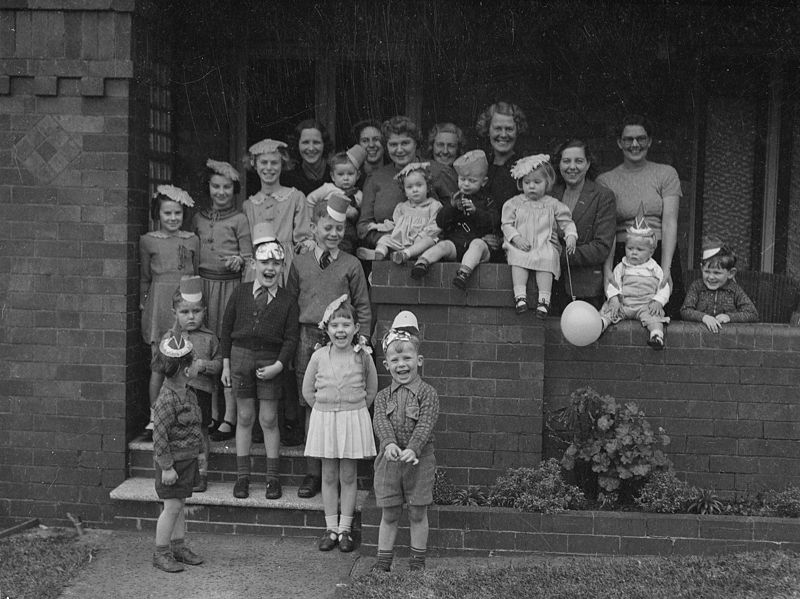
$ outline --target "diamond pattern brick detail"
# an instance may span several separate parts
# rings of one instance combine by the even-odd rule
[[[18,161],[42,183],[48,183],[58,176],[81,151],[69,135],[53,117],[48,115],[44,117],[33,126],[13,147]]]

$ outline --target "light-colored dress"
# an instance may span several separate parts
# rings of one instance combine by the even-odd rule
[[[196,214],[193,219],[193,228],[200,239],[200,257],[199,274],[202,278],[204,299],[207,305],[207,319],[208,327],[217,337],[221,336],[222,321],[226,305],[234,290],[242,279],[242,272],[234,272],[227,269],[224,259],[230,256],[241,256],[243,263],[243,271],[249,268],[252,254],[252,250],[249,225],[244,214],[234,208],[222,211],[204,210]]]
[[[140,290],[143,307],[141,322],[142,335],[145,342],[150,344],[159,342],[164,332],[174,324],[176,318],[172,312],[172,298],[179,286],[181,276],[197,274],[200,249],[199,238],[189,231],[179,231],[173,235],[160,231],[153,231],[141,236],[139,244],[141,267]]]
[[[394,210],[392,220],[395,226],[391,232],[380,239],[379,243],[397,251],[405,249],[413,245],[420,236],[426,236],[436,242],[441,231],[436,222],[436,216],[443,206],[438,200],[429,197],[423,203],[415,205],[407,200],[399,203]]]
[[[283,247],[285,254],[285,259],[282,277],[284,286],[288,275],[290,266],[295,254],[294,248],[297,243],[312,238],[310,225],[311,210],[303,193],[293,187],[283,189],[277,193],[267,195],[260,191],[248,198],[243,204],[243,210],[249,223],[251,234],[256,224],[263,222],[270,222],[274,232]],[[254,281],[254,272],[249,268],[245,271],[244,282]]]
[[[551,272],[557,280],[560,275],[560,247],[557,230],[561,228],[565,237],[572,236],[577,240],[577,232],[568,207],[557,199],[546,195],[535,201],[526,198],[522,193],[508,200],[502,207],[501,227],[504,235],[503,247],[507,254],[507,261],[509,265],[522,267],[529,270]],[[530,252],[525,252],[513,246],[510,241],[519,234],[532,245]]]
[[[377,377],[371,357],[362,351],[352,353],[352,368],[334,368],[331,360],[332,346],[328,344],[314,352],[308,365],[303,384],[304,398],[311,392],[315,399],[309,422],[308,436],[305,447],[305,455],[311,457],[347,459],[359,459],[373,457],[376,453],[372,424],[366,401],[368,394],[374,397],[377,386]],[[371,392],[367,392],[368,380],[372,381],[371,385],[375,387]]]

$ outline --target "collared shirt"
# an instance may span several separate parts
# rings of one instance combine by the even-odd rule
[[[253,283],[253,289],[252,291],[254,299],[258,299],[259,291],[260,289],[264,289],[267,293],[267,305],[275,298],[275,293],[268,288],[263,286],[256,279]]]
[[[388,387],[381,390],[376,396],[374,412],[374,429],[379,441],[381,453],[391,443],[395,443],[402,449],[412,449],[418,457],[425,451],[429,453],[433,451],[433,430],[439,415],[439,399],[435,388],[418,378],[407,384],[398,384],[394,382]]]
[[[195,392],[189,387],[178,388],[168,378],[163,384],[153,408],[153,448],[155,460],[161,470],[168,470],[173,467],[174,462],[195,457],[200,453],[202,447],[201,426],[201,415]]]
[[[332,261],[334,261],[338,258],[340,251],[338,248],[331,250],[327,250],[320,248],[318,244],[314,249],[314,253],[317,263],[319,263],[322,255],[325,251],[329,251],[330,256]]]

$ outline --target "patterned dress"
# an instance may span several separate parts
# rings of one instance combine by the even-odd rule
[[[181,276],[197,274],[200,249],[200,242],[195,234],[185,231],[179,231],[173,235],[158,230],[141,236],[139,244],[141,268],[140,283],[141,303],[143,307],[141,322],[142,335],[145,342],[151,344],[159,342],[163,333],[173,325],[175,318],[172,312],[172,298],[179,285]]]

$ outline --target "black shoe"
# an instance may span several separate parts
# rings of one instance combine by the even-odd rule
[[[269,477],[266,482],[266,491],[265,495],[266,499],[274,500],[279,499],[282,495],[282,489],[281,484],[279,479],[275,477]]]
[[[515,301],[515,310],[517,314],[522,314],[528,311],[528,306],[527,302],[525,298],[517,298]]]
[[[208,426],[208,433],[210,434],[216,431],[219,426],[222,422],[222,421],[215,419],[212,418],[211,422]]]
[[[330,530],[326,530],[325,534],[321,538],[318,544],[319,551],[330,551],[337,545],[338,539],[337,534]]]
[[[428,263],[419,261],[413,266],[411,270],[410,275],[413,279],[418,280],[423,278],[427,275],[429,268]]]
[[[339,534],[338,539],[339,548],[340,552],[348,553],[353,551],[355,547],[355,544],[349,531],[346,531]]]
[[[210,440],[214,442],[226,441],[231,439],[235,437],[236,431],[236,424],[231,423],[227,420],[223,420],[219,426],[228,425],[229,431],[223,431],[219,430],[219,428],[209,435]]]
[[[370,569],[370,573],[379,573],[377,574],[387,573],[391,571],[391,566],[384,566],[379,562],[375,562]]]
[[[548,316],[550,307],[548,303],[540,300],[537,305],[536,312],[536,316],[541,319],[545,319]]]
[[[199,478],[198,483],[193,487],[192,491],[197,493],[201,493],[206,491],[208,486],[208,475],[200,475]]]
[[[239,477],[234,485],[233,492],[233,496],[240,499],[249,498],[249,484],[250,482],[249,477]]]
[[[462,290],[465,290],[467,286],[470,275],[460,269],[455,276],[452,281],[452,285]]]
[[[298,497],[303,498],[310,498],[315,496],[321,489],[321,477],[310,474],[306,474],[297,493]]]
[[[663,337],[657,335],[653,335],[648,341],[648,345],[655,350],[663,350],[665,346],[664,342]]]

